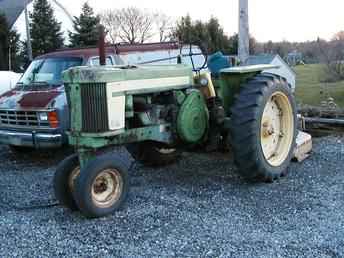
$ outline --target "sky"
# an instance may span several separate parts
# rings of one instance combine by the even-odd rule
[[[344,0],[329,0],[325,1],[317,0],[249,0],[250,32],[258,41],[264,42],[269,40],[276,41],[286,40],[291,41],[301,41],[314,40],[318,37],[329,39],[338,31],[344,30]],[[204,1],[188,0],[175,0],[171,1],[161,0],[88,0],[89,4],[98,12],[106,9],[119,8],[131,6],[162,12],[176,19],[181,16],[188,14],[194,19],[206,20],[212,16],[214,16],[218,18],[226,33],[231,35],[237,32],[238,28],[238,0],[229,0],[225,1],[221,0]],[[84,0],[59,0],[69,11],[73,15],[79,15]],[[66,20],[65,23],[67,27],[71,25]]]

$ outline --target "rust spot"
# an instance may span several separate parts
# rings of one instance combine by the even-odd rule
[[[19,105],[24,108],[44,108],[55,98],[62,93],[57,91],[56,91],[53,91],[49,92],[31,92],[24,95],[23,96],[19,102],[18,100]]]

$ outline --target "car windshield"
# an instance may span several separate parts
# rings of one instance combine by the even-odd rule
[[[62,72],[72,67],[79,66],[82,64],[82,58],[72,57],[65,57],[61,58],[51,58],[34,60],[30,65],[22,77],[17,84],[30,85],[37,84],[46,83],[50,85],[61,85],[62,81]]]

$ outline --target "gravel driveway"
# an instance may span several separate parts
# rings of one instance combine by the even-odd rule
[[[289,176],[273,184],[248,184],[234,173],[233,161],[227,158],[228,154],[193,154],[187,153],[179,163],[162,169],[151,169],[135,165],[131,171],[131,189],[129,199],[123,210],[109,217],[92,220],[85,219],[78,213],[73,213],[56,205],[52,191],[52,178],[56,165],[64,156],[63,151],[42,155],[34,158],[24,155],[16,156],[10,153],[7,147],[0,146],[0,257],[144,257],[324,257],[344,257],[344,138],[336,137],[315,139],[314,155],[302,164],[293,164],[290,170]],[[126,151],[117,151],[127,162],[129,166],[132,161]]]

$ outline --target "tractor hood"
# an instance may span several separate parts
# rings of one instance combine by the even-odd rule
[[[0,109],[28,110],[39,110],[50,109],[54,108],[61,102],[60,98],[65,98],[64,89],[65,88],[62,86],[52,88],[50,87],[35,89],[33,87],[26,89],[23,87],[17,87],[5,93],[0,96]]]

